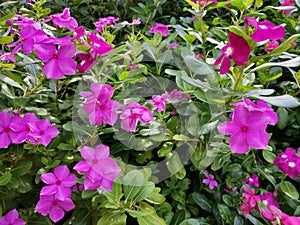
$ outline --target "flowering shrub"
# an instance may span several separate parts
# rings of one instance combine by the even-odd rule
[[[154,0],[132,1],[64,1],[28,0],[24,1],[8,1],[0,4],[0,160],[0,225],[20,224],[74,224],[78,225],[125,224],[153,225],[220,224],[284,224],[300,224],[299,192],[300,154],[299,65],[299,1],[184,0],[178,1]]]

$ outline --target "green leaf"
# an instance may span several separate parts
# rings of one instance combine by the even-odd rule
[[[170,153],[170,157],[168,159],[167,164],[166,162],[168,170],[170,171],[171,175],[173,175],[179,172],[183,169],[184,169],[184,167],[181,161],[179,154],[177,152],[173,151],[174,152]],[[185,174],[183,174],[184,176],[178,179],[183,179],[185,176]]]
[[[123,196],[124,194],[122,192],[122,186],[119,179],[117,178],[116,178],[113,184],[111,192],[104,192],[103,194],[107,199],[110,202],[114,204],[117,204]]]
[[[139,216],[138,215],[137,220],[139,224],[140,225],[166,225],[166,223],[162,218],[157,215],[155,209],[147,203],[143,202],[141,202],[139,206],[139,210],[146,212],[147,210],[148,214],[146,215]]]
[[[133,170],[129,172],[124,176],[122,181],[123,183],[124,192],[125,196],[126,197],[125,202],[131,201],[137,198],[141,198],[138,196],[142,194],[144,189],[146,188],[145,185],[148,180],[150,176],[150,171],[146,169],[141,169],[143,170]]]
[[[200,206],[203,210],[210,212],[212,211],[212,207],[209,202],[205,195],[203,194],[198,193],[194,193],[193,192],[192,197],[196,204]]]
[[[255,97],[259,99],[263,100],[270,104],[274,106],[286,108],[292,108],[296,107],[300,105],[300,103],[297,98],[293,97],[292,96],[287,94],[279,96],[276,96],[266,97],[254,94],[251,94],[247,96],[250,96]]]
[[[82,190],[81,196],[83,199],[90,198],[91,198],[98,194],[99,193],[95,190],[84,190],[83,192]]]
[[[123,213],[111,211],[108,211],[104,213],[102,217],[98,220],[97,225],[126,225],[126,223],[127,215]]]
[[[299,198],[299,194],[297,190],[293,184],[291,182],[287,181],[282,181],[280,184],[280,189],[289,197],[293,199],[294,199],[298,200]]]
[[[28,85],[23,80],[20,76],[16,75],[9,70],[4,70],[4,73],[10,78],[14,81],[20,84],[21,85],[25,85],[23,86],[28,87]]]
[[[231,212],[229,208],[224,204],[220,204],[219,206],[218,204],[219,212],[221,216],[226,222],[228,224],[230,224],[231,214]]]
[[[14,177],[15,176],[22,176],[26,174],[31,169],[32,165],[32,161],[20,160],[22,161],[18,161],[14,167],[13,167],[11,171]]]
[[[185,211],[182,209],[178,211],[174,214],[171,224],[174,225],[179,225],[185,218]]]
[[[161,189],[157,187],[155,187],[152,192],[149,196],[145,198],[145,200],[153,204],[162,204],[165,200],[165,195],[164,197],[161,193],[160,195],[159,193]]]
[[[265,160],[271,164],[273,164],[274,159],[275,161],[276,155],[275,154],[267,150],[263,150],[263,156]]]
[[[266,169],[261,169],[260,167],[256,167],[255,170],[266,178],[271,182],[274,187],[276,187],[276,182],[275,178],[270,174],[273,172]]]
[[[200,222],[196,219],[187,219],[183,221],[178,225],[200,225]]]
[[[8,44],[12,42],[13,42],[13,37],[9,36],[3,36],[5,37],[0,37],[0,44]]]
[[[3,174],[0,176],[0,186],[4,186],[4,185],[8,184],[12,177],[12,174],[8,172]]]
[[[204,62],[197,59],[193,56],[187,55],[189,56],[184,57],[184,60],[189,70],[190,70],[196,74],[199,75],[204,75],[215,74],[215,72],[209,65]]]
[[[282,130],[288,125],[289,120],[289,116],[287,110],[284,108],[278,108],[276,114],[277,112],[278,118],[277,127]]]

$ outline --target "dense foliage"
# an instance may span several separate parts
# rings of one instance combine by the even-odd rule
[[[51,224],[101,225],[106,224],[173,225],[232,224],[237,225],[256,224],[300,224],[299,188],[300,160],[300,96],[299,1],[287,0],[283,1],[241,0],[222,1],[212,0],[184,0],[178,1],[156,0],[116,0],[112,1],[96,0],[24,0],[20,1],[6,1],[0,4],[0,211],[0,225]]]

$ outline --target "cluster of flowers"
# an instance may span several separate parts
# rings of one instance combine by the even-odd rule
[[[15,110],[12,115],[5,110],[0,112],[0,148],[4,148],[10,145],[10,143],[17,144],[24,143],[22,142],[28,141],[33,144],[37,144],[39,143],[46,146],[51,142],[51,140],[59,134],[59,130],[55,126],[51,125],[50,121],[47,119],[43,119],[39,120],[34,113],[27,113],[22,116],[20,116],[19,110]]]
[[[79,72],[87,72],[97,60],[97,57],[107,53],[113,49],[113,48],[91,31],[87,36],[87,41],[83,42],[83,37],[86,32],[83,26],[78,26],[76,19],[70,16],[69,8],[65,8],[61,14],[55,14],[39,23],[29,18],[16,14],[12,19],[7,21],[7,24],[12,27],[16,26],[19,30],[20,39],[6,46],[11,47],[15,47],[11,53],[5,53],[0,56],[0,60],[10,60],[11,62],[15,62],[14,55],[16,54],[22,49],[24,54],[35,52],[39,59],[44,62],[43,70],[47,78],[59,79],[64,75],[75,75],[77,68]],[[65,28],[74,33],[72,37],[68,35],[62,38],[57,38],[54,36],[48,35],[49,32],[45,32],[42,28],[42,23],[51,21],[56,27]],[[76,54],[77,48],[75,44],[76,42],[89,47],[89,51],[87,54],[81,53]],[[74,58],[75,54],[81,61],[78,66]]]
[[[102,190],[109,191],[111,190],[115,177],[118,176],[121,170],[115,160],[109,156],[110,152],[109,147],[105,145],[101,144],[95,147],[95,149],[87,146],[83,147],[80,151],[81,155],[84,159],[76,164],[73,168],[75,170],[80,174],[85,176],[83,185],[85,190],[98,190],[101,194]]]
[[[68,211],[72,210],[75,206],[71,198],[71,194],[72,192],[71,187],[75,185],[77,178],[75,174],[70,173],[69,169],[66,165],[57,166],[54,170],[54,173],[46,173],[41,175],[41,180],[48,185],[43,187],[40,193],[40,198],[35,208],[37,212],[46,217],[49,213],[50,219],[54,222],[61,220],[64,216],[64,210]]]
[[[153,113],[145,106],[135,102],[130,102],[126,105],[123,105],[114,100],[111,99],[114,93],[114,88],[107,84],[92,83],[91,86],[92,92],[80,92],[79,95],[87,98],[83,105],[84,110],[89,116],[89,121],[91,125],[97,125],[108,124],[113,126],[117,121],[119,109],[121,113],[120,117],[121,121],[121,128],[127,131],[135,132],[138,121],[144,124],[148,124],[153,118]],[[152,100],[148,100],[154,105],[153,110],[157,109],[158,113],[164,110],[167,103],[171,103],[176,104],[180,98],[187,100],[189,96],[175,89],[172,92],[161,95],[162,96],[156,95],[152,96]]]
[[[272,224],[277,224],[278,220],[280,221],[282,225],[300,224],[300,218],[294,216],[290,216],[284,213],[279,209],[280,207],[278,203],[275,199],[277,195],[277,191],[274,191],[274,193],[270,192],[266,192],[262,194],[256,195],[255,193],[255,189],[247,186],[248,185],[244,185],[243,187],[244,193],[242,193],[243,199],[243,203],[239,208],[239,210],[244,211],[244,217],[248,219],[248,214],[253,210],[255,210],[260,211],[263,216],[263,217],[272,222]]]
[[[231,66],[230,58],[232,58],[237,65],[240,66],[246,64],[249,58],[251,49],[249,45],[245,39],[241,36],[237,35],[233,33],[229,33],[229,43],[221,49],[222,53],[215,62],[214,65],[215,66],[219,65],[221,62],[220,73],[224,74],[228,72]],[[271,51],[276,48],[277,48],[279,44],[277,40],[284,38],[285,32],[285,28],[281,25],[277,26],[266,20],[259,22],[254,18],[249,17],[245,16],[245,26],[247,30],[250,24],[256,31],[250,36],[254,41],[258,42],[267,41],[265,51]]]
[[[247,98],[243,98],[243,102],[234,103],[235,108],[230,116],[232,119],[232,121],[227,121],[223,123],[218,126],[218,130],[221,134],[226,135],[232,135],[228,140],[230,148],[233,153],[242,154],[246,153],[250,147],[257,149],[264,149],[267,147],[269,139],[268,133],[266,131],[267,125],[274,125],[278,122],[278,117],[276,113],[267,103],[262,100],[258,100],[256,104]]]
[[[291,178],[293,179],[298,177],[300,173],[300,157],[296,154],[296,150],[292,148],[287,148],[284,150],[286,151],[279,154],[274,161],[274,164],[281,170]]]

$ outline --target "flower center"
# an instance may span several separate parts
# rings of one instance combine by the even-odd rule
[[[102,110],[106,109],[105,108],[105,106],[104,105],[100,105],[99,109],[100,108]]]
[[[56,182],[57,185],[60,185],[61,183],[60,179],[59,181],[58,179]]]
[[[253,182],[253,179],[251,178],[249,178],[249,182]]]
[[[232,47],[228,47],[225,52],[225,53],[227,56],[231,55],[233,51]]]
[[[57,59],[58,57],[57,53],[56,55],[55,53],[53,56],[54,59]]]
[[[268,205],[268,201],[267,200],[263,200],[263,203],[266,205]]]
[[[55,199],[52,203],[53,206],[54,204],[54,206],[58,204],[56,200]]]
[[[4,132],[8,133],[10,130],[9,128],[4,128]]]
[[[98,163],[97,162],[97,160],[95,159],[91,162],[94,164]]]
[[[297,165],[293,162],[289,162],[288,165],[289,167],[293,168]]]
[[[26,129],[26,131],[30,131],[30,127],[26,127],[25,131]]]
[[[137,117],[137,115],[136,114],[132,114],[131,117],[132,119],[136,119]]]
[[[44,135],[44,131],[40,131],[40,135]]]
[[[247,131],[247,127],[242,127],[242,132],[246,132]],[[249,180],[250,180],[250,179],[249,178]]]

